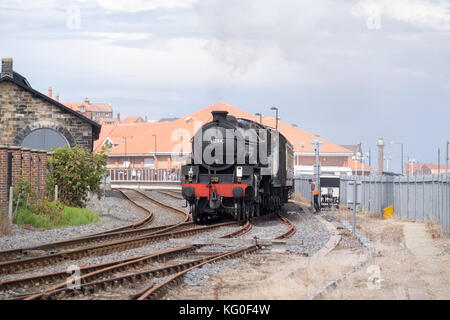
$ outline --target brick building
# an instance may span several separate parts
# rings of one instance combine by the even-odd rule
[[[83,102],[63,102],[63,105],[77,112],[94,121],[99,122],[103,118],[111,119],[113,116],[113,110],[110,104],[104,103],[91,103],[90,99],[87,96]]]
[[[29,147],[35,149],[42,149],[49,150],[53,147],[57,147],[65,145],[74,146],[82,146],[92,150],[94,140],[98,139],[101,127],[99,124],[74,111],[55,100],[33,89],[25,77],[13,71],[13,59],[2,59],[2,68],[0,76],[0,145]]]

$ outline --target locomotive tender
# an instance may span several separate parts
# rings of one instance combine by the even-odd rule
[[[192,155],[187,164],[181,167],[182,194],[190,206],[190,211],[194,222],[202,221],[219,216],[228,216],[235,220],[243,220],[277,211],[289,199],[293,186],[293,148],[289,141],[277,130],[272,129],[250,120],[238,118],[228,115],[228,111],[212,111],[212,121],[202,126],[195,134],[192,140]]]

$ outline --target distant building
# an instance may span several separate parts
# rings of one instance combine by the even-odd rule
[[[72,146],[82,146],[92,150],[94,142],[99,136],[101,126],[83,115],[69,108],[48,96],[33,89],[27,79],[13,70],[13,59],[2,59],[2,68],[0,76],[0,145],[17,146],[35,149],[49,150],[53,147]]]
[[[83,102],[63,102],[64,105],[94,121],[99,122],[103,118],[113,118],[113,110],[110,104],[104,103],[91,103],[87,96]]]
[[[371,174],[374,170],[374,168],[364,163],[368,160],[370,163],[370,159],[366,159],[365,157],[363,162],[360,158],[360,160],[353,160],[353,157],[360,157],[365,156],[362,147],[362,143],[360,142],[354,145],[341,145],[341,147],[343,147],[348,150],[352,151],[352,155],[347,159],[347,164],[348,166],[351,170],[351,174],[354,175],[364,175],[366,176]],[[369,156],[370,158],[370,153]]]
[[[445,164],[441,164],[439,170],[439,166],[437,164],[425,163],[405,163],[404,165],[405,175],[428,175],[433,174],[444,173],[446,169]]]

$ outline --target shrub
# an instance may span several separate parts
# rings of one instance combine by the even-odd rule
[[[62,148],[53,148],[54,155],[48,159],[48,167],[47,184],[48,190],[53,190],[55,185],[58,185],[59,193],[59,200],[67,205],[77,207],[84,207],[89,191],[96,193],[99,198],[103,195],[100,186],[103,179],[109,174],[106,168],[107,160],[107,156],[104,148],[100,153],[94,154],[84,148],[78,147],[71,148],[66,147]]]

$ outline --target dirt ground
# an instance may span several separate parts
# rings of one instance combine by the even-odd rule
[[[367,263],[350,275],[336,287],[326,290],[318,299],[450,299],[450,238],[440,231],[438,226],[430,223],[414,223],[393,219],[385,220],[377,216],[359,212],[357,220],[357,229],[369,238],[381,252],[381,256],[373,256],[369,259],[369,251],[361,246],[348,232],[340,228],[336,231],[345,239],[326,255],[307,257],[289,253],[261,253],[249,255],[241,259],[241,262],[226,270],[217,277],[211,278],[198,286],[183,285],[171,292],[166,299],[307,299],[328,283],[349,271],[355,266],[368,259]],[[330,214],[351,221],[351,213],[341,209]]]

